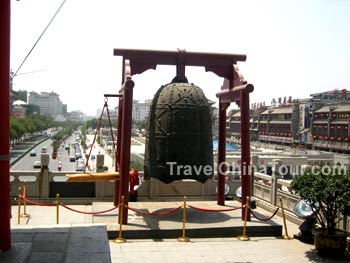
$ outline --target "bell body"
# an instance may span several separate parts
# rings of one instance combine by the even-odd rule
[[[201,89],[193,84],[185,83],[171,83],[161,87],[156,93],[151,105],[149,116],[146,140],[144,170],[145,179],[152,177],[156,178],[165,183],[183,179],[193,179],[203,183],[213,175],[213,152],[212,127],[210,106],[206,97]]]

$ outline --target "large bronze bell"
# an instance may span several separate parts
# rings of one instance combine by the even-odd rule
[[[162,86],[156,93],[151,105],[148,122],[148,129],[146,139],[144,170],[145,179],[153,177],[167,183],[182,179],[193,179],[203,183],[213,175],[213,152],[212,129],[211,114],[210,105],[202,90],[193,84],[174,78],[172,83]]]

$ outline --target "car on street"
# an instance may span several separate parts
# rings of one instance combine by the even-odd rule
[[[77,159],[82,158],[82,156],[81,152],[76,152],[75,155],[76,160]]]
[[[37,154],[36,155],[36,150],[34,149],[30,151],[30,156],[36,156]]]
[[[42,147],[41,149],[41,153],[47,153],[47,147]]]
[[[84,171],[85,169],[85,165],[83,164],[79,164],[81,163],[77,164],[76,169],[76,171]]]
[[[82,158],[78,158],[77,161],[77,165],[81,164],[84,165],[85,163],[83,159]]]
[[[69,158],[70,162],[75,162],[76,160],[76,159],[75,155],[71,155]]]
[[[41,168],[41,162],[38,160],[37,160],[33,162],[33,168]]]

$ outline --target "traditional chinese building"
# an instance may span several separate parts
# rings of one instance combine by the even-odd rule
[[[350,152],[349,142],[350,108],[350,104],[341,104],[336,104],[326,105],[317,110],[313,111],[312,121],[312,125],[313,147],[316,149],[331,150],[341,152]]]
[[[234,142],[240,142],[240,129],[241,117],[240,110],[233,110],[232,109],[231,114],[228,118],[227,117],[226,124],[227,137],[231,138]],[[257,107],[257,106],[250,110],[250,135],[251,141],[255,141],[259,140],[259,136],[258,123],[260,113],[268,107],[263,106],[259,107]]]
[[[270,108],[261,113],[258,124],[259,134],[259,140],[265,142],[279,143],[288,144],[292,144],[297,137],[297,134],[299,130],[299,116],[300,112],[297,104],[292,105],[290,103],[289,105],[277,107]]]

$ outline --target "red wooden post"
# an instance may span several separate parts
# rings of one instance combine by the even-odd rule
[[[9,133],[10,125],[9,127],[10,105],[10,80],[9,82],[10,74],[10,0],[4,0],[0,2],[0,82],[0,110],[1,114],[0,123],[1,130],[0,143],[0,251],[5,251],[11,248],[10,217],[10,195],[9,191],[10,169],[9,140],[10,138]]]
[[[123,224],[127,224],[128,214],[127,208],[125,208],[128,204],[129,173],[130,165],[130,156],[131,138],[132,118],[132,114],[133,92],[134,82],[130,79],[125,82],[123,89],[123,100],[122,117],[121,136],[120,168],[119,169],[121,175],[120,182],[120,195],[124,197]]]
[[[250,136],[249,129],[250,131],[249,108],[249,93],[246,91],[240,91],[240,103],[241,123],[240,127],[241,137],[241,174],[242,196],[242,205],[247,203],[246,202],[247,197],[250,197],[250,170],[249,172],[250,164]],[[242,208],[242,221],[244,218],[245,210]],[[247,214],[247,220],[250,221],[250,213]]]
[[[218,178],[217,187],[217,204],[220,205],[225,205],[225,176],[226,168],[225,164],[226,160],[226,112],[228,104],[224,103],[222,103],[220,97],[219,100],[219,124],[218,131],[219,129],[218,146],[218,161],[217,174]]]
[[[121,144],[122,124],[122,113],[123,101],[122,97],[119,97],[118,112],[118,116],[117,135],[117,145],[115,151],[115,171],[117,171],[117,169],[120,169],[120,164]],[[115,206],[119,205],[120,201],[120,181],[115,181],[115,187],[114,200],[114,204]]]

